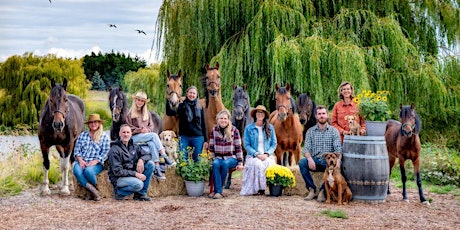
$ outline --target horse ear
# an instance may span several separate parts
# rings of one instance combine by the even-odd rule
[[[411,103],[411,108],[412,110],[415,109],[415,104],[413,103]]]
[[[287,83],[286,86],[286,90],[289,91],[290,91],[290,87],[291,88],[289,83]]]
[[[243,87],[244,91],[247,91],[247,84],[244,84]]]
[[[66,90],[67,86],[67,80],[68,79],[64,78],[63,85],[62,85],[65,90]]]
[[[112,89],[111,85],[110,87],[109,85],[108,91],[111,91]]]
[[[123,90],[122,86],[119,86],[119,91],[123,91]]]
[[[56,84],[54,79],[51,79],[51,88],[55,88],[54,87]]]
[[[400,103],[399,107],[401,110],[403,106],[402,103]]]
[[[234,91],[237,87],[237,86],[234,82],[233,84],[233,89]]]
[[[279,87],[278,83],[276,83],[275,88],[277,91],[279,90],[280,86]]]
[[[208,62],[205,66],[206,70],[209,70],[209,64]]]
[[[170,74],[170,72],[168,68],[167,73],[167,77],[169,80]]]
[[[215,67],[218,71],[219,67],[219,63],[217,61]]]
[[[179,70],[177,75],[179,79],[180,78],[182,77],[182,73],[181,70]]]

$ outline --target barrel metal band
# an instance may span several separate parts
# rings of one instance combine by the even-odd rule
[[[348,184],[357,185],[367,185],[365,186],[369,185],[373,186],[375,185],[379,186],[383,185],[387,185],[389,184],[389,180],[381,181],[355,181],[351,180],[353,181],[348,181],[347,180]]]
[[[365,155],[357,153],[345,153],[344,151],[343,156],[346,157],[362,159],[380,160],[384,159],[387,160],[388,160],[388,155]],[[344,160],[346,160],[345,158]]]

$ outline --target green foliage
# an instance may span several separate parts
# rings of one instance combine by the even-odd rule
[[[91,90],[105,90],[106,88],[106,86],[99,73],[99,72],[96,71],[91,80],[92,84]]]
[[[26,53],[22,56],[10,56],[0,67],[0,86],[2,97],[0,97],[0,125],[13,126],[19,124],[26,124],[34,127],[38,122],[39,115],[49,95],[51,88],[51,81],[53,80],[57,83],[62,83],[65,77],[68,81],[67,92],[74,94],[84,98],[90,86],[90,82],[86,80],[81,67],[81,61],[61,58],[57,58],[55,55],[35,56],[31,53]]]
[[[201,181],[206,181],[209,177],[211,170],[211,166],[212,162],[210,158],[210,152],[205,152],[201,153],[198,157],[199,161],[195,163],[192,157],[193,154],[190,153],[188,159],[185,159],[185,154],[179,151],[179,157],[177,161],[176,170],[176,174],[182,177],[186,181],[192,181],[196,182]]]
[[[444,148],[439,146],[427,145],[427,149],[422,150],[425,152],[426,159],[431,159],[424,162],[421,168],[421,175],[422,179],[431,183],[438,185],[455,185],[460,187],[460,156],[458,152],[451,149]]]
[[[13,175],[9,175],[3,178],[0,178],[0,197],[15,195],[19,194],[22,190],[22,186],[16,181]]]
[[[122,86],[124,76],[127,72],[131,71],[135,71],[146,66],[146,62],[137,56],[133,58],[122,53],[114,53],[113,51],[110,53],[102,54],[100,51],[97,55],[93,52],[89,55],[84,56],[82,66],[84,70],[85,75],[89,78],[96,75],[96,71],[100,75],[105,85],[101,90],[105,90],[109,87],[117,85]]]
[[[334,218],[348,219],[348,216],[344,211],[340,210],[331,210],[327,209],[320,212],[322,213],[320,214],[325,215],[329,217]]]
[[[365,90],[359,94],[353,99],[358,105],[359,109],[359,113],[365,120],[374,121],[386,121],[390,119],[391,112],[388,105],[387,101],[387,97],[390,92],[384,91],[377,91],[375,94],[371,91],[367,91]]]

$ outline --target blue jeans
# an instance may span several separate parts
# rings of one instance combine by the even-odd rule
[[[150,133],[140,133],[132,136],[133,142],[136,143],[146,143],[149,147],[153,162],[159,162],[159,151],[164,148],[157,134],[152,132]]]
[[[212,167],[212,173],[214,180],[214,193],[218,193],[222,194],[222,190],[223,184],[225,182],[229,169],[232,168],[236,167],[238,162],[236,158],[229,158],[225,160],[220,158],[216,158],[213,160]]]
[[[312,187],[315,192],[316,192],[316,186],[310,173],[310,169],[309,170],[308,162],[307,158],[304,158],[299,161],[299,168],[306,185],[307,190]],[[316,172],[324,172],[327,167],[326,160],[324,159],[313,158],[314,161],[316,165],[316,169],[311,171]],[[324,189],[324,182],[323,182],[320,189]]]
[[[145,181],[141,181],[141,180],[135,177],[122,177],[118,178],[116,185],[116,195],[127,196],[132,194],[133,193],[137,193],[141,195],[146,195],[149,187],[150,182],[154,168],[155,167],[153,162],[151,161],[147,161],[144,165],[144,170],[143,174],[147,177]]]
[[[193,155],[193,159],[196,163],[198,160],[198,155],[201,154],[203,147],[204,141],[204,137],[202,136],[187,136],[181,135],[180,138],[180,151],[183,152],[186,160],[188,159],[188,154],[187,147],[191,147],[194,148]]]
[[[85,187],[88,182],[93,185],[97,185],[97,180],[96,176],[103,170],[103,164],[99,163],[93,166],[88,166],[83,169],[81,168],[79,163],[76,161],[73,167],[73,173],[77,180],[79,184]]]

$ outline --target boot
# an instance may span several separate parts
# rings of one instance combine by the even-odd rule
[[[319,202],[324,202],[326,200],[324,192],[324,189],[321,189],[318,195],[317,200]]]
[[[90,194],[92,194],[95,201],[100,201],[101,199],[101,197],[98,191],[92,184],[88,183],[86,185],[86,189],[92,193]]]
[[[309,193],[305,198],[305,200],[311,200],[315,198],[316,196],[315,192],[313,188],[309,188]]]
[[[159,180],[166,180],[166,177],[162,174],[161,170],[160,165],[155,165],[155,168],[153,174],[154,177]]]
[[[177,164],[176,163],[175,161],[168,158],[166,154],[162,154],[161,156],[163,157],[165,162],[168,166],[173,167]]]

